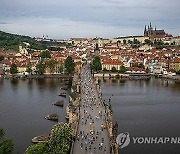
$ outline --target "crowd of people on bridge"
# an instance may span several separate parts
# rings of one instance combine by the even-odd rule
[[[82,152],[80,153],[88,153],[93,154],[98,153],[96,154],[103,153],[110,153],[108,152],[107,151],[107,141],[105,144],[104,132],[106,128],[105,121],[105,116],[103,103],[101,101],[98,97],[97,91],[90,71],[87,65],[86,65],[81,68],[81,76],[80,74],[81,80],[81,105],[80,110],[79,129],[76,137],[76,141],[79,142],[80,148]]]

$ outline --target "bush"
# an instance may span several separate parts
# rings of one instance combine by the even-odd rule
[[[47,50],[43,51],[39,54],[39,57],[44,58],[51,58],[50,52]]]
[[[90,69],[97,72],[101,70],[102,70],[101,60],[100,57],[96,56],[97,57],[94,57],[93,61],[90,66]]]
[[[36,144],[35,144],[31,146],[28,147],[25,153],[28,154],[48,154],[49,153],[48,150],[48,144],[46,143],[38,143]]]
[[[103,70],[103,72],[107,72],[108,71],[105,67]]]
[[[12,140],[13,139],[9,139],[5,140],[4,138],[5,132],[1,127],[0,130],[0,154],[11,154],[13,151],[13,145],[14,147]]]
[[[116,68],[114,67],[113,66],[111,71],[113,72],[117,72]]]
[[[18,70],[16,64],[12,64],[10,69],[10,73],[13,74],[19,73],[18,72]]]
[[[72,131],[68,124],[64,123],[59,123],[55,125],[54,125],[53,129],[52,127],[50,138],[48,142],[49,146],[49,150],[50,154],[66,154],[70,151],[71,143],[71,137],[72,139],[71,133]]]
[[[68,154],[70,151],[72,140],[72,130],[70,126],[66,123],[56,123],[58,124],[54,125],[51,131],[50,137],[47,143],[41,143],[35,144],[31,146],[28,147],[25,153],[28,154]]]
[[[121,73],[125,73],[126,71],[126,70],[125,66],[121,65],[120,68],[119,72]]]
[[[72,57],[68,56],[65,61],[65,69],[67,73],[73,73],[75,68],[74,59],[73,61]]]

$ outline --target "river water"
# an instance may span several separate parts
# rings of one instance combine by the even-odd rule
[[[113,110],[113,118],[119,125],[118,129],[118,133],[122,133],[127,132],[130,134],[130,137],[180,137],[180,83],[176,83],[173,81],[169,81],[161,79],[151,79],[146,81],[138,80],[121,80],[107,79],[105,80],[100,80],[103,95],[103,99],[108,103],[110,96]],[[123,149],[119,149],[119,154],[180,154],[180,144],[134,144],[132,139],[129,145]]]
[[[58,113],[59,117],[59,121],[65,122],[65,107],[68,101],[68,96],[67,98],[63,98],[57,95],[63,90],[60,89],[62,81],[57,79],[38,79],[24,80],[18,79],[10,80],[4,79],[6,80],[0,80],[0,127],[4,128],[6,132],[6,137],[12,137],[15,145],[15,153],[23,153],[28,146],[32,144],[31,139],[36,136],[46,133],[49,133],[51,129],[55,122],[49,121],[44,118],[47,114]],[[51,105],[52,103],[60,100],[64,100],[64,106],[63,108]]]
[[[102,88],[103,98],[108,103],[110,96],[113,110],[113,119],[119,124],[118,133],[127,132],[132,136],[137,137],[180,137],[180,83],[176,83],[173,81],[168,81],[160,79],[151,79],[146,81],[142,80],[123,80],[107,79],[105,80],[101,79],[99,81]],[[6,132],[6,137],[12,137],[15,144],[15,153],[23,153],[28,146],[31,145],[31,139],[35,136],[46,133],[49,133],[52,127],[55,123],[44,119],[44,116],[53,113],[59,113],[59,121],[65,121],[65,107],[67,104],[68,100],[58,96],[62,81],[58,79],[51,79],[13,80],[5,79],[0,81],[0,127],[4,128]],[[133,144],[132,140],[129,145],[123,149],[119,149],[119,153],[124,154],[155,154],[180,154],[180,145],[174,144]],[[65,103],[63,108],[58,107],[51,105],[53,102],[64,99]]]

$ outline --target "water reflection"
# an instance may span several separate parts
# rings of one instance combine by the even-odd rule
[[[3,82],[3,78],[0,78],[0,84],[4,83]]]
[[[67,98],[61,98],[57,95],[61,87],[60,80],[56,79],[29,79],[25,80],[17,79],[5,79],[0,81],[0,88],[4,90],[0,90],[0,106],[1,104],[0,111],[0,127],[3,127],[6,131],[6,137],[12,137],[14,141],[16,151],[19,153],[24,153],[25,149],[31,144],[31,140],[34,136],[39,135],[45,133],[49,133],[54,123],[46,120],[45,121],[44,116],[53,113],[58,113],[59,117],[59,121],[65,121],[65,108],[61,108],[53,106],[52,103],[62,99],[64,100],[64,106],[66,106],[68,102],[68,91],[67,94]]]
[[[111,83],[116,83],[118,81],[115,79],[111,79]]]
[[[120,82],[121,84],[125,84],[126,80],[121,79]]]
[[[13,78],[11,79],[10,80],[12,85],[17,85],[19,81],[19,79],[17,78]]]
[[[37,79],[35,80],[38,85],[44,85],[45,83],[45,79],[43,78],[41,79]]]
[[[126,79],[122,80],[121,79],[114,83],[113,79],[105,79],[106,81],[105,83],[103,78],[100,86],[102,87],[103,100],[108,103],[110,98],[113,110],[113,116],[114,120],[118,122],[118,133],[129,132],[133,136],[164,136],[162,137],[171,136],[180,136],[180,119],[179,121],[180,113],[180,84],[176,83],[172,80],[156,79],[152,78],[149,80],[130,80]],[[155,152],[158,153],[170,154],[173,153],[180,153],[180,149],[176,148],[172,145],[167,144],[165,145],[149,145],[145,146],[132,144],[124,150],[120,149],[119,153],[127,154],[136,152],[137,153],[142,153],[151,154]]]
[[[30,88],[31,87],[33,86],[33,79],[28,79],[27,82]]]

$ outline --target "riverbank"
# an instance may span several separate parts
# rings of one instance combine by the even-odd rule
[[[152,77],[161,78],[175,80],[175,81],[180,82],[180,75],[172,76],[160,76],[148,74],[130,74],[114,73],[109,72],[107,73],[95,73],[94,76],[96,78],[121,78],[136,79],[148,79]]]
[[[35,79],[50,78],[68,78],[68,79],[72,77],[74,75],[66,74],[48,74],[40,75],[34,74],[32,75],[5,75],[0,77],[2,78],[9,79],[10,78],[14,78],[29,79]]]

